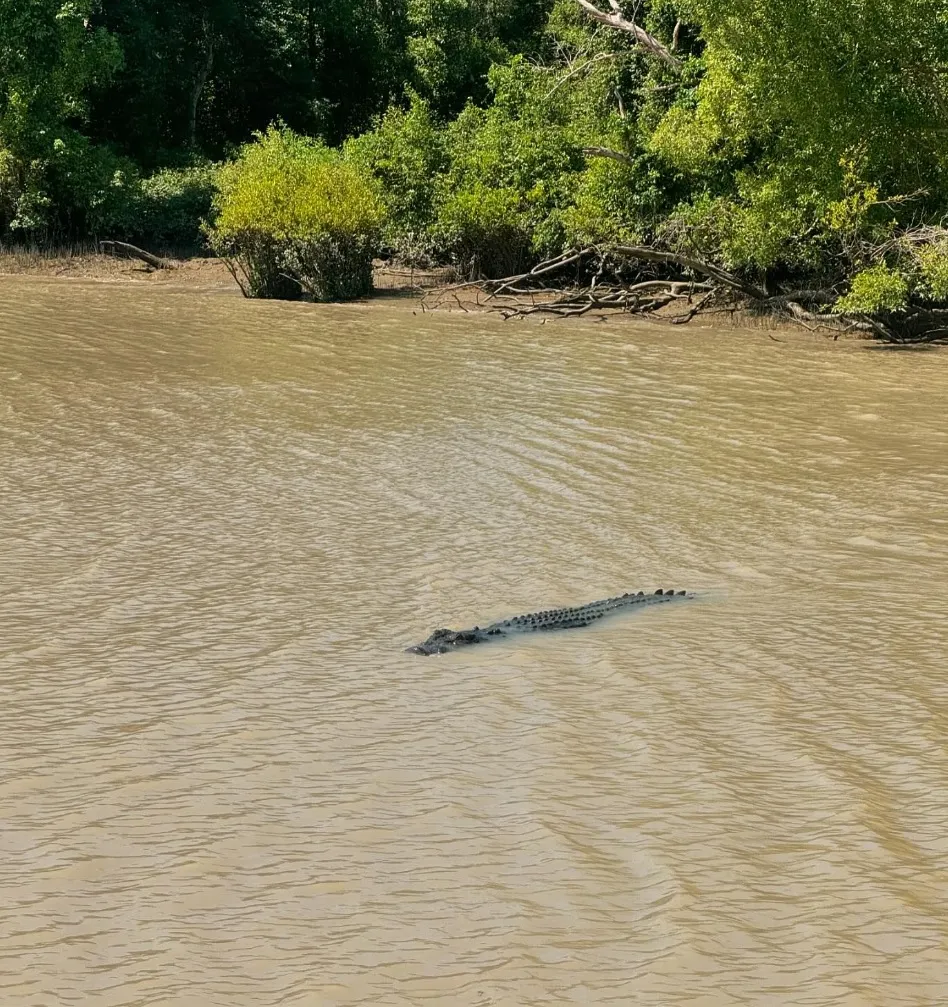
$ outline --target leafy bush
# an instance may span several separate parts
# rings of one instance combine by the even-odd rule
[[[411,95],[408,110],[393,107],[377,121],[373,130],[347,142],[344,149],[346,158],[374,177],[379,184],[387,218],[384,236],[386,242],[406,261],[420,265],[436,253],[430,232],[436,216],[435,195],[437,181],[446,168],[448,161],[444,132],[437,124],[427,103],[415,95]]]
[[[542,28],[548,12],[548,0],[407,0],[406,9],[409,31],[405,49],[413,64],[415,85],[441,114],[457,113],[469,99],[481,103],[487,96],[486,80],[492,65],[506,62],[514,52],[535,53],[538,47]]]
[[[318,300],[352,299],[371,291],[371,267],[384,219],[384,208],[374,186],[356,166],[344,160],[340,153],[284,128],[272,127],[242,148],[236,160],[218,170],[219,191],[213,203],[218,217],[208,233],[212,248],[228,261],[246,297],[291,298],[305,290]]]
[[[102,236],[116,228],[124,233],[132,216],[138,181],[136,166],[127,159],[117,156],[107,148],[91,144],[86,137],[72,130],[61,129],[40,156],[28,157],[0,145],[0,235],[6,233],[33,241],[54,242],[65,238]]]
[[[131,225],[132,235],[154,247],[180,249],[194,249],[203,245],[202,222],[210,216],[216,187],[218,167],[210,163],[186,168],[161,170],[141,181],[135,204],[135,218]]]
[[[436,182],[436,215],[434,234],[439,245],[462,270],[476,276],[502,276],[528,268],[531,263],[562,248],[566,232],[562,214],[572,204],[579,177],[587,165],[581,148],[588,121],[571,119],[571,92],[566,88],[555,90],[549,74],[517,57],[504,65],[493,67],[488,80],[495,99],[486,110],[470,105],[443,132],[448,165]],[[589,134],[595,143],[599,135],[593,130]]]
[[[137,175],[133,166],[79,132],[86,111],[85,92],[93,83],[111,80],[123,60],[117,40],[90,22],[92,4],[87,0],[65,3],[54,0],[35,0],[27,5],[19,0],[0,0],[0,235],[7,232],[38,242],[97,233],[103,221],[123,212],[128,193],[127,181]]]
[[[455,194],[446,201],[441,210],[438,224],[440,241],[451,251],[462,273],[471,277],[501,277],[514,274],[529,267],[531,244],[531,235],[520,209],[520,193],[510,188],[490,188],[477,183],[472,189]]]
[[[838,300],[833,307],[834,312],[842,314],[863,314],[870,315],[885,311],[895,311],[906,306],[909,289],[908,278],[883,263],[861,270],[853,277],[850,293]]]
[[[920,286],[929,298],[937,302],[948,302],[948,243],[943,241],[923,247],[917,251],[917,259],[920,276]]]
[[[592,158],[587,168],[578,177],[570,205],[560,215],[564,230],[565,243],[574,246],[608,243],[638,243],[645,232],[649,232],[662,217],[673,191],[671,181],[664,178],[648,155],[641,155],[624,164],[605,158]]]

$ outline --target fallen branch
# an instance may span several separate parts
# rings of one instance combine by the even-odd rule
[[[783,305],[787,310],[789,318],[801,322],[811,322],[823,328],[835,331],[834,340],[843,334],[854,331],[866,332],[881,336],[888,341],[892,341],[887,333],[875,324],[836,314],[806,311],[798,302],[788,301]]]
[[[723,287],[746,294],[742,281],[726,272],[695,259],[658,251],[620,246],[603,248],[590,246],[580,249],[573,249],[538,264],[529,271],[503,278],[468,282],[441,288],[426,297],[425,308],[452,301],[462,307],[459,295],[464,290],[474,291],[474,303],[500,312],[505,318],[520,317],[538,313],[575,317],[593,310],[620,311],[645,315],[653,314],[676,301],[685,301],[691,307],[678,318],[686,321],[695,316]],[[707,280],[684,279],[677,277],[644,279],[632,284],[615,285],[601,282],[611,258],[624,256],[683,266],[708,276]],[[550,286],[550,275],[595,257],[599,260],[595,274],[581,287],[564,287]],[[693,299],[696,293],[703,295],[695,305]]]
[[[127,257],[139,259],[155,269],[168,269],[175,268],[174,264],[128,243],[112,240],[104,240],[99,243],[100,252],[113,254],[122,253]]]
[[[768,294],[763,290],[747,282],[725,270],[692,256],[637,246],[612,246],[611,251],[623,255],[645,261],[676,265],[702,274],[743,293],[754,300],[768,301]]]
[[[670,318],[669,321],[673,324],[685,324],[691,321],[714,297],[718,292],[716,289],[712,289],[696,302],[686,313]]]
[[[577,262],[590,255],[596,250],[592,246],[578,251],[568,251],[552,259],[542,262],[528,272],[496,281],[473,281],[488,288],[494,286],[492,293],[496,295],[503,292],[514,284],[545,275]]]

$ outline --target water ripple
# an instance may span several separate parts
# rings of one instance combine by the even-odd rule
[[[4,279],[0,289],[0,498],[5,502],[0,565],[0,995],[6,1003],[132,1005],[696,1004],[907,1005],[948,1001],[948,685],[945,680],[948,537],[944,355],[878,354],[862,345],[632,326],[532,326],[413,314],[404,305],[321,309],[101,286]],[[460,625],[656,585],[706,589],[705,601],[425,661],[401,651],[440,625]]]

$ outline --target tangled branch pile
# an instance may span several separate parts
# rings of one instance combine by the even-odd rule
[[[768,290],[695,255],[648,247],[614,245],[604,247],[592,246],[571,250],[542,262],[527,271],[499,279],[478,279],[430,291],[423,303],[426,308],[465,306],[466,301],[510,319],[542,314],[564,318],[581,316],[591,312],[619,312],[659,318],[673,324],[685,324],[700,314],[740,308],[834,333],[835,338],[847,333],[874,337],[890,343],[948,342],[948,309],[936,303],[948,294],[948,267],[943,278],[944,292],[918,282],[909,298],[907,289],[895,292],[903,299],[886,307],[887,281],[893,275],[884,264],[884,256],[891,248],[875,249],[880,264],[856,275],[868,278],[843,297],[837,288]],[[921,250],[920,264],[942,262],[931,250],[948,243],[948,232],[929,228],[905,233],[897,244],[900,249]]]

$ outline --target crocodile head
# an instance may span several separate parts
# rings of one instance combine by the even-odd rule
[[[427,655],[446,653],[459,647],[480,642],[485,638],[483,632],[477,629],[457,631],[443,628],[435,631],[422,643],[416,646],[407,648],[406,652]]]

